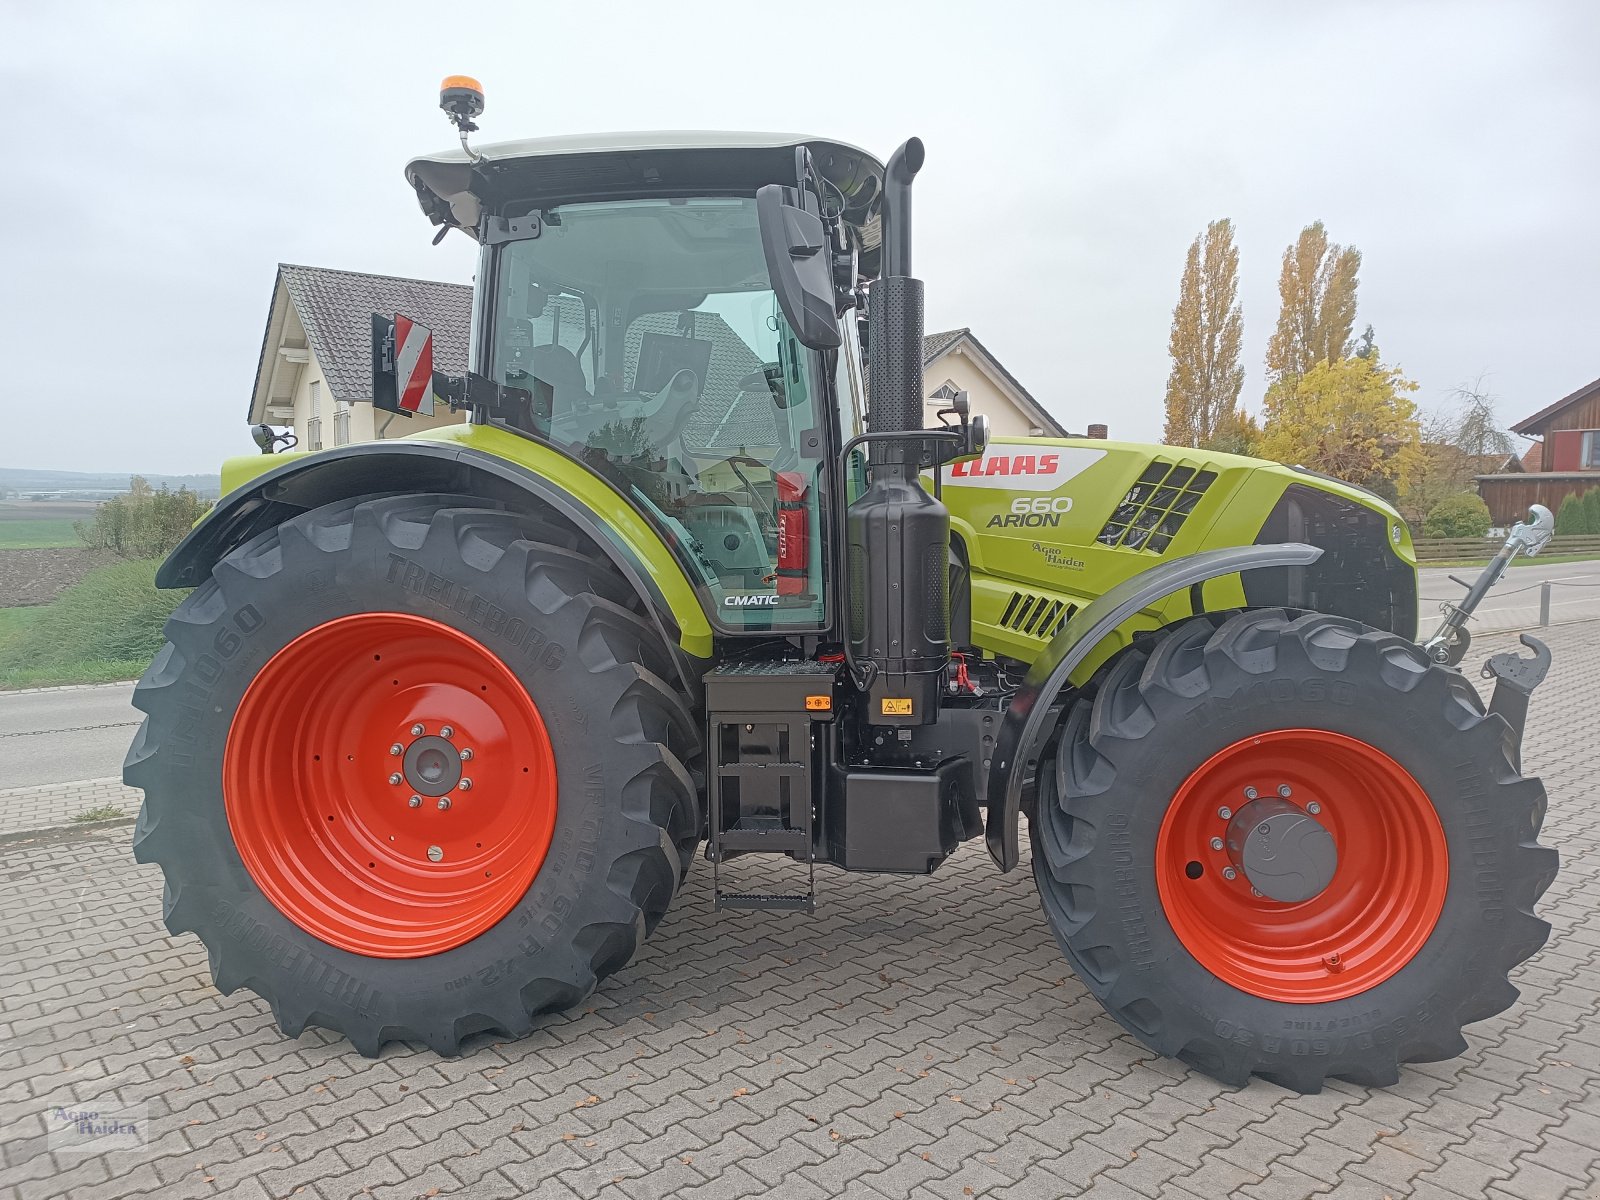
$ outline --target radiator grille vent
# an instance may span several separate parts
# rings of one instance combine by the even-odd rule
[[[999,622],[1001,626],[1026,635],[1043,639],[1053,637],[1067,622],[1077,610],[1076,606],[1061,600],[1014,590]]]
[[[1160,554],[1165,551],[1200,499],[1215,480],[1217,473],[1158,459],[1152,462],[1115,510],[1097,536],[1099,544]]]

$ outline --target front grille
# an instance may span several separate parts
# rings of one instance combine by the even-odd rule
[[[1165,551],[1201,498],[1217,477],[1215,472],[1156,459],[1147,468],[1114,511],[1095,539],[1103,545],[1160,554]]]
[[[999,621],[1001,626],[1026,635],[1043,639],[1053,637],[1077,611],[1077,606],[1061,600],[1020,591],[1014,591]]]

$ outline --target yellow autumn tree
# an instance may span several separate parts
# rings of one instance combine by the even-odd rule
[[[1209,448],[1219,433],[1237,423],[1237,403],[1244,376],[1239,357],[1242,334],[1241,308],[1237,301],[1238,255],[1230,219],[1215,220],[1189,247],[1169,339],[1172,365],[1166,392],[1165,442],[1172,445]]]
[[[1239,407],[1235,407],[1223,420],[1202,448],[1207,450],[1225,453],[1259,456],[1256,449],[1261,437],[1261,429],[1255,418]]]
[[[1420,428],[1415,404],[1409,397],[1419,386],[1396,369],[1370,358],[1355,357],[1320,361],[1304,373],[1281,380],[1267,393],[1262,433],[1254,449],[1262,457],[1319,471],[1343,480],[1389,492],[1404,488],[1420,462]]]
[[[1294,244],[1284,251],[1279,284],[1281,306],[1278,321],[1267,348],[1266,363],[1269,384],[1308,373],[1318,362],[1339,360],[1347,355],[1356,312],[1358,276],[1362,256],[1357,249],[1330,243],[1321,220],[1304,228]]]

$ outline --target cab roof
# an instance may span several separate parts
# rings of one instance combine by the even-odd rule
[[[414,158],[404,172],[431,222],[456,227],[475,237],[484,212],[525,211],[558,204],[619,198],[721,193],[751,193],[763,184],[795,182],[795,149],[806,147],[818,172],[839,195],[824,198],[829,205],[842,204],[842,216],[854,232],[864,260],[877,252],[880,240],[879,213],[884,167],[874,156],[847,143],[797,134],[713,131],[640,131],[564,135],[475,146],[478,162],[459,148]]]

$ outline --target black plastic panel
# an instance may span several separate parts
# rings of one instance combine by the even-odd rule
[[[1269,515],[1256,541],[1258,545],[1300,541],[1323,548],[1324,554],[1314,564],[1260,569],[1242,577],[1246,601],[1252,606],[1285,606],[1344,616],[1409,639],[1416,637],[1418,619],[1415,569],[1393,551],[1392,519],[1354,501],[1305,485],[1292,484]]]

